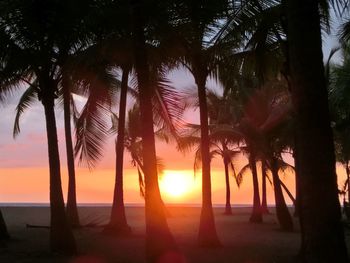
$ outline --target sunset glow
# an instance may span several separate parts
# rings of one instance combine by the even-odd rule
[[[193,177],[193,173],[192,175],[189,173],[181,171],[172,171],[166,170],[160,180],[160,188],[162,192],[166,195],[170,197],[180,197],[184,196],[188,194],[194,190],[195,182],[194,178]]]

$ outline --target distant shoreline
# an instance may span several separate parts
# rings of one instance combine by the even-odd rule
[[[0,202],[0,207],[49,207],[49,203],[35,203],[17,202]],[[113,205],[110,203],[78,203],[78,207],[110,207]],[[196,207],[200,208],[201,204],[194,203],[190,204],[184,203],[167,203],[166,205],[170,207]],[[126,203],[125,206],[128,207],[144,207],[144,203]],[[253,206],[250,204],[235,204],[231,206],[234,208],[248,208]],[[213,204],[214,209],[215,208],[221,208],[225,207],[225,204]],[[275,205],[268,205],[268,207],[272,207],[271,208],[275,207]],[[293,207],[293,205],[288,205],[288,207]]]

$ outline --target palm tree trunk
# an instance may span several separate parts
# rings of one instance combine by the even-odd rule
[[[253,149],[250,149],[249,162],[250,167],[252,172],[253,186],[253,207],[251,216],[249,220],[251,222],[256,223],[260,223],[263,221],[262,217],[262,213],[260,201],[259,188],[257,171],[256,164],[255,154]]]
[[[346,163],[346,167],[347,183],[347,187],[348,193],[347,191],[348,197],[348,201],[350,204],[350,171],[348,163],[349,164],[348,160]]]
[[[5,221],[2,214],[2,212],[0,209],[0,241],[5,240],[6,240],[10,239],[10,235],[9,235]]]
[[[144,175],[144,170],[143,165],[139,158],[135,155],[133,155],[132,159],[135,160],[135,161],[142,172]],[[161,200],[164,212],[166,216],[167,217],[171,217],[171,213],[170,212],[167,208],[162,198],[161,199]]]
[[[292,98],[298,122],[298,133],[300,161],[300,196],[301,200],[300,215],[303,222],[302,233],[304,240],[301,250],[304,262],[349,262],[344,237],[344,231],[341,222],[341,213],[338,195],[337,178],[335,168],[334,143],[330,123],[326,84],[323,65],[319,7],[319,1],[311,0],[288,0],[286,12],[288,23],[288,34],[290,65],[292,80]]]
[[[263,214],[268,214],[269,212],[267,205],[267,197],[266,180],[267,176],[266,171],[266,161],[264,160],[263,159],[261,163],[262,181],[262,197],[261,210]]]
[[[121,87],[120,102],[119,109],[118,132],[116,146],[116,170],[114,192],[113,202],[110,221],[105,230],[106,232],[117,235],[122,234],[122,235],[129,234],[131,230],[127,223],[125,212],[125,207],[123,193],[123,170],[124,140],[125,128],[126,110],[127,96],[128,82],[129,68],[123,67]]]
[[[298,152],[298,142],[296,136],[295,137],[295,143],[293,153],[294,162],[295,172],[295,198],[296,200],[295,205],[294,216],[297,217],[299,216],[300,204],[300,200],[299,196],[300,192],[300,179],[299,181],[300,175],[300,164]]]
[[[225,213],[226,215],[230,215],[232,214],[232,210],[230,200],[230,187],[229,176],[229,172],[228,165],[229,165],[227,160],[224,156],[224,164],[225,174],[226,192],[226,198]]]
[[[289,231],[293,231],[293,222],[284,198],[278,173],[278,170],[277,161],[275,157],[271,157],[270,160],[270,164],[273,180],[274,189],[275,201],[277,218],[282,229],[282,230]]]
[[[289,189],[287,187],[283,182],[284,181],[279,180],[281,186],[288,196],[289,198],[292,202],[295,207],[296,204],[296,200],[293,196]]]
[[[143,7],[144,1],[140,0],[131,0],[132,10],[132,23],[134,32],[133,36],[135,67],[137,75],[139,92],[139,99],[141,116],[142,134],[143,164],[145,180],[145,205],[146,227],[146,258],[148,262],[153,263],[161,261],[169,255],[173,254],[174,256],[181,257],[178,251],[177,245],[169,229],[163,207],[158,182],[156,153],[153,123],[152,100],[152,93],[149,78],[149,69],[147,53],[145,46]]]
[[[217,235],[212,205],[211,194],[210,156],[209,149],[209,140],[208,117],[206,90],[205,84],[206,84],[207,73],[205,68],[200,61],[200,54],[196,58],[194,73],[196,84],[197,84],[199,101],[200,117],[200,125],[201,137],[200,141],[201,145],[202,171],[202,204],[198,237],[198,242],[200,246],[207,247],[215,247],[222,246]]]
[[[76,197],[76,184],[75,169],[73,147],[71,131],[71,114],[70,109],[71,105],[70,83],[64,73],[62,85],[63,89],[64,116],[65,133],[66,149],[67,160],[68,174],[68,188],[67,205],[66,210],[68,219],[70,223],[73,227],[79,227],[80,225],[79,215],[78,213]]]
[[[45,81],[45,84],[40,86],[44,88],[43,101],[42,100],[44,106],[46,122],[46,126],[48,145],[49,164],[50,176],[50,211],[51,215],[50,220],[50,240],[51,250],[66,254],[76,254],[76,246],[74,237],[66,216],[61,182],[60,165],[58,146],[57,130],[54,109],[54,94],[52,85],[46,83],[50,83],[50,81]]]

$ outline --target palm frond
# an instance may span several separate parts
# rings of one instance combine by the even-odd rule
[[[141,197],[145,198],[145,186],[143,174],[141,171],[139,166],[137,165],[138,176],[139,188],[140,193]]]
[[[241,175],[239,178],[236,172],[236,170],[232,161],[230,162],[230,166],[229,166],[232,172],[232,175],[234,178],[238,188],[240,187],[243,180],[243,178]]]
[[[185,107],[182,101],[182,97],[180,93],[172,86],[170,82],[165,76],[165,72],[161,70],[156,73],[151,83],[154,88],[153,104],[154,118],[155,124],[160,127],[164,130],[168,130],[170,134],[176,138],[178,134],[178,130],[182,127],[184,123],[182,118]]]
[[[266,173],[266,177],[272,187],[273,184],[273,180],[272,182],[271,176],[267,171]]]
[[[165,163],[164,165],[163,159],[158,156],[157,157],[157,169],[158,177],[161,178],[163,176],[165,168]]]
[[[289,164],[282,159],[280,157],[278,160],[278,166],[279,168],[284,174],[292,172],[295,173],[295,168],[294,166]]]
[[[242,183],[244,174],[247,172],[249,171],[247,170],[251,170],[251,168],[249,164],[246,164],[246,165],[242,167],[240,171],[238,173],[236,177],[236,182],[239,182],[239,186]]]
[[[22,95],[16,108],[16,114],[14,124],[13,133],[13,137],[16,138],[16,137],[20,132],[20,119],[23,113],[29,108],[37,101],[38,101],[38,91],[36,86],[34,85],[30,85],[25,91]]]
[[[110,129],[110,133],[113,134],[117,133],[118,129],[118,126],[119,118],[117,114],[111,111],[111,122],[112,124]]]
[[[330,5],[332,6],[336,14],[342,16],[345,12],[349,10],[350,5],[350,1],[348,0],[329,0]],[[325,2],[327,1],[323,1],[321,2]]]
[[[187,136],[185,137],[179,137],[177,141],[177,150],[178,150],[185,153],[191,151],[192,149],[200,144],[200,137],[194,136]]]
[[[76,137],[75,154],[78,158],[80,163],[85,162],[90,170],[95,166],[97,161],[101,158],[105,143],[108,137],[110,128],[109,129],[108,119],[110,115],[109,105],[106,101],[105,94],[101,94],[97,89],[93,89],[83,109],[77,122],[76,131]]]
[[[194,176],[196,176],[197,171],[200,167],[201,169],[201,160],[202,162],[201,153],[201,148],[198,146],[195,152],[194,165],[193,163]]]

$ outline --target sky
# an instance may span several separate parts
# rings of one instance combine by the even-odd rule
[[[15,115],[15,108],[18,102],[19,94],[14,94],[6,104],[0,107],[0,203],[24,202],[35,203],[47,203],[49,199],[49,177],[47,144],[43,106],[38,102],[25,113],[21,120],[21,134],[14,140],[12,135],[13,123]],[[201,183],[200,172],[194,176],[193,169],[194,153],[184,154],[177,152],[175,144],[168,145],[158,141],[156,145],[157,149],[157,155],[161,157],[165,167],[164,175],[160,179],[160,186],[164,203],[176,203],[201,204]],[[86,167],[76,164],[77,188],[77,198],[79,203],[110,203],[112,199],[115,163],[114,138],[111,138],[106,144],[104,156],[95,169],[90,172]],[[127,204],[143,203],[144,201],[139,193],[137,171],[132,165],[128,154],[126,151],[124,165],[124,188],[125,200]],[[214,204],[223,204],[225,200],[225,186],[222,160],[216,158],[212,163],[212,196]],[[243,183],[239,189],[231,176],[231,200],[233,204],[252,204],[251,174],[247,173],[244,177]],[[65,197],[67,192],[67,175],[66,158],[64,144],[63,111],[60,107],[56,107],[56,114],[60,154],[63,192]],[[172,71],[169,77],[175,87],[182,89],[194,88],[195,84],[192,75],[184,70]],[[334,35],[332,36],[324,36],[324,57],[328,56],[330,49],[338,44]],[[291,173],[280,176],[288,187],[294,194],[294,175]],[[185,117],[188,122],[198,122],[198,111],[189,110]],[[247,159],[241,155],[235,162],[237,170],[247,164]],[[268,203],[274,204],[272,187],[268,184]],[[220,92],[220,87],[212,81],[208,81],[207,86]],[[340,175],[339,182],[343,182],[344,173],[341,167],[336,166]],[[341,55],[336,55],[334,61],[339,63]],[[292,164],[292,157],[287,157],[287,161]],[[340,22],[335,22],[334,27],[335,29]],[[286,195],[286,202],[291,203]],[[179,184],[178,189],[174,186]]]

